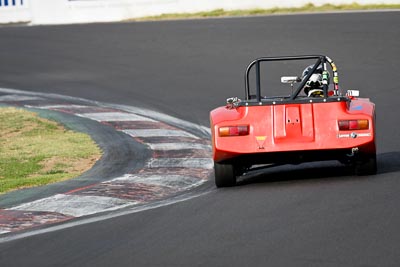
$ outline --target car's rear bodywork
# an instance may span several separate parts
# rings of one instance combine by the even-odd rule
[[[252,62],[246,70],[246,100],[240,100],[236,98],[229,99],[226,106],[217,108],[210,112],[210,116],[216,184],[218,187],[235,185],[237,176],[255,165],[276,163],[280,164],[291,163],[295,164],[309,161],[338,160],[344,163],[353,164],[357,174],[372,174],[376,172],[375,119],[375,105],[368,99],[351,96],[344,94],[339,90],[337,68],[329,57],[319,56],[307,56],[260,58]],[[287,61],[310,59],[316,60],[312,71],[316,70],[318,66],[324,66],[324,72],[330,72],[333,77],[333,89],[329,88],[329,78],[323,83],[323,96],[314,97],[302,96],[301,92],[312,73],[297,82],[301,83],[291,95],[275,97],[262,97],[260,86],[260,63],[271,61]],[[249,73],[255,66],[256,93],[252,95],[249,88]]]

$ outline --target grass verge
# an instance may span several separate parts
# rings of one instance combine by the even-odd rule
[[[101,155],[101,151],[98,147],[88,135],[71,131],[66,129],[61,125],[55,122],[41,118],[35,113],[20,109],[5,107],[0,108],[0,194],[14,190],[24,188],[44,185],[76,177],[92,167]]]
[[[400,4],[379,4],[361,5],[356,3],[341,5],[325,4],[320,6],[316,6],[310,3],[301,7],[291,8],[283,8],[261,9],[237,10],[230,10],[218,9],[210,11],[193,13],[179,13],[163,14],[156,16],[151,16],[133,19],[129,19],[128,21],[138,21],[161,20],[184,19],[202,18],[223,17],[248,16],[261,15],[283,14],[294,13],[319,12],[336,11],[366,10],[387,9],[400,9]]]

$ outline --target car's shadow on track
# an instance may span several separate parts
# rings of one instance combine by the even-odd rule
[[[329,161],[327,162],[319,162],[305,163],[298,165],[286,165],[274,166],[252,171],[242,176],[238,177],[237,185],[240,186],[257,183],[268,183],[288,181],[294,181],[332,178],[329,180],[336,179],[342,179],[352,177],[352,179],[357,178],[363,179],[370,176],[355,176],[352,168],[335,161]],[[377,155],[378,172],[377,175],[389,173],[400,172],[400,152],[390,152]]]

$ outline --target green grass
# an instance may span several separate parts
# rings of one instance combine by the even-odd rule
[[[316,6],[310,3],[301,7],[295,8],[283,8],[261,9],[237,10],[230,10],[218,9],[210,11],[205,12],[189,13],[178,13],[162,14],[158,16],[151,16],[140,18],[127,20],[130,21],[138,21],[157,20],[180,19],[202,18],[223,17],[247,16],[262,15],[281,14],[294,13],[317,12],[337,11],[356,10],[363,10],[386,9],[400,9],[400,4],[380,4],[362,5],[355,3],[343,5],[339,5],[327,4],[320,6]]]
[[[0,194],[17,189],[43,185],[76,177],[93,166],[97,159],[101,157],[101,152],[98,147],[88,135],[71,131],[66,129],[55,122],[40,118],[37,114],[20,109],[4,107],[0,109]]]

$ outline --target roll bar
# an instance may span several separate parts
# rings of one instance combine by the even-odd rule
[[[334,94],[339,96],[338,92],[339,88],[338,83],[338,77],[337,68],[335,64],[329,57],[322,55],[303,55],[301,56],[290,56],[268,57],[261,57],[254,60],[250,63],[246,69],[245,76],[245,92],[246,100],[250,100],[249,77],[250,70],[255,66],[256,70],[256,94],[257,102],[261,102],[261,90],[260,67],[260,63],[267,61],[282,61],[299,60],[316,59],[316,63],[314,64],[312,69],[307,75],[305,79],[303,79],[294,92],[290,97],[291,101],[295,99],[304,87],[306,83],[311,76],[313,74],[320,64],[322,64],[324,73],[327,71],[327,63],[329,63],[331,67],[333,72]],[[328,97],[328,81],[326,76],[326,79],[323,78],[323,86],[324,94],[325,98]]]

